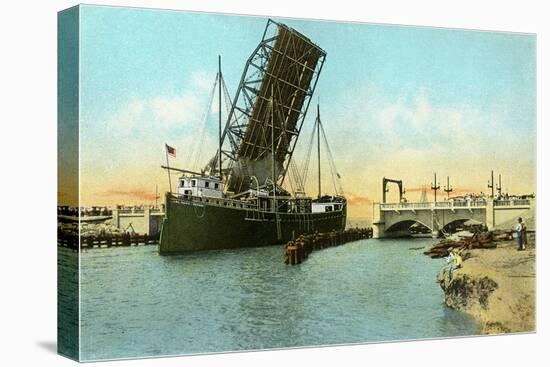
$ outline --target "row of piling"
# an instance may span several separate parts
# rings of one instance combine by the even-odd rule
[[[284,245],[284,263],[288,265],[294,265],[302,263],[313,251],[336,246],[363,239],[372,238],[372,228],[355,228],[342,231],[335,231],[320,233],[317,232],[309,235],[301,235],[297,238],[288,242]]]
[[[157,245],[159,240],[159,235],[144,235],[123,233],[121,234],[117,234],[97,236],[80,236],[80,249],[104,248],[113,247],[124,247],[146,245]],[[74,249],[78,249],[79,245],[79,239],[78,235],[58,235],[58,246]]]

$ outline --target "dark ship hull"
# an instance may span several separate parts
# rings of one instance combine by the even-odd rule
[[[206,250],[267,246],[281,244],[293,239],[302,234],[344,230],[346,221],[346,206],[344,202],[341,210],[322,213],[275,213],[267,211],[260,211],[246,203],[241,203],[235,200],[224,199],[175,196],[168,194],[166,198],[165,213],[159,245],[159,253],[164,255]]]

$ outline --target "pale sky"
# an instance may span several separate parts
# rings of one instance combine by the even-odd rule
[[[404,180],[408,201],[419,200],[419,186],[431,183],[435,171],[443,187],[448,174],[456,191],[486,191],[491,169],[502,174],[504,190],[514,193],[535,192],[536,93],[536,39],[534,35],[351,23],[275,19],[303,33],[326,51],[327,55],[313,101],[320,101],[321,114],[344,190],[350,202],[350,216],[371,216],[373,201],[381,201],[381,182],[383,176]],[[165,163],[164,142],[176,147],[178,156],[170,162],[175,166],[192,168],[203,126],[203,115],[208,114],[207,130],[199,161],[202,166],[216,151],[217,111],[206,111],[210,92],[217,70],[217,55],[221,54],[225,80],[233,98],[247,59],[261,39],[267,20],[263,17],[224,16],[200,13],[84,6],[81,10],[80,81],[81,206],[154,203],[155,184],[164,192],[168,187],[166,172],[159,167]],[[315,115],[313,103],[298,141],[297,162],[300,167]],[[309,172],[309,194],[316,195],[316,164],[313,160]],[[327,165],[323,165],[325,192],[333,193]],[[395,189],[388,198],[396,199]]]

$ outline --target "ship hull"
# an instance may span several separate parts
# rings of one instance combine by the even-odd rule
[[[271,212],[262,212],[245,208],[219,205],[213,205],[202,200],[184,200],[167,197],[165,207],[165,217],[162,224],[161,234],[159,244],[159,253],[164,255],[206,250],[267,246],[284,243],[302,234],[344,230],[346,221],[346,205],[339,211],[324,213],[278,213],[278,221],[276,214]]]

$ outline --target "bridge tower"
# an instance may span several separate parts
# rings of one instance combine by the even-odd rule
[[[488,180],[488,188],[492,189],[491,190],[491,198],[494,198],[494,178],[493,169],[491,172],[491,178],[489,182]]]
[[[502,187],[501,178],[501,174],[499,174],[498,186],[496,188],[500,199],[502,196]]]
[[[450,196],[450,194],[453,190],[452,186],[450,186],[449,181],[449,176],[447,176],[447,185],[448,186],[444,187],[444,190],[447,194],[447,200],[449,200]]]
[[[437,191],[440,190],[440,185],[437,181],[437,177],[435,172],[434,175],[434,181],[432,185],[431,186],[431,190],[435,191],[434,192],[434,202],[437,202]]]

